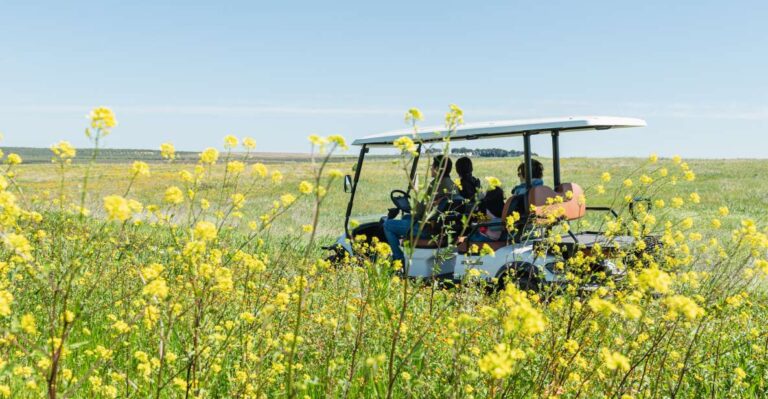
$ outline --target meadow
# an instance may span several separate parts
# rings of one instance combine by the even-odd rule
[[[556,291],[522,292],[513,283],[494,291],[483,277],[471,274],[454,287],[402,278],[400,265],[388,261],[389,248],[380,242],[356,241],[357,256],[332,265],[321,248],[341,234],[348,195],[342,191],[342,176],[351,172],[353,161],[331,157],[347,143],[341,136],[310,137],[314,159],[265,163],[248,155],[255,145],[252,140],[226,136],[222,153],[212,148],[177,161],[172,145],[164,145],[157,162],[90,163],[64,141],[53,146],[50,163],[25,165],[18,155],[4,154],[5,174],[0,181],[0,220],[3,242],[0,259],[0,397],[208,398],[221,397],[465,397],[631,398],[672,397],[764,397],[768,391],[768,305],[765,284],[768,273],[768,184],[768,160],[605,159],[569,158],[563,161],[563,178],[585,186],[587,203],[624,209],[634,196],[651,196],[653,208],[640,208],[634,218],[621,211],[619,221],[605,223],[607,235],[654,235],[665,245],[647,251],[639,247],[614,255],[628,276],[621,282],[590,274],[590,267],[603,254],[584,254],[559,263],[570,283]],[[388,191],[407,185],[401,165],[411,159],[408,142],[401,142],[401,156],[367,162],[353,214],[360,222],[383,215],[390,206]],[[513,186],[518,158],[476,159],[476,176],[498,178],[505,188]],[[111,110],[100,108],[92,112],[89,136],[97,147],[118,131]],[[553,248],[569,224],[555,219],[543,240]],[[577,289],[581,281],[601,277],[602,287],[586,293]]]

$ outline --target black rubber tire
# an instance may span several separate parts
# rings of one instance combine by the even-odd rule
[[[522,291],[540,292],[542,286],[541,281],[537,274],[534,266],[530,265],[520,265],[514,269],[510,268],[501,274],[498,280],[498,290],[501,291],[505,289],[508,283],[512,282]]]

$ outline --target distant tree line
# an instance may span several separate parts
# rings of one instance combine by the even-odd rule
[[[508,150],[497,148],[476,149],[472,149],[461,147],[456,148],[451,148],[451,155],[464,156],[487,157],[516,157],[523,156],[523,151],[514,150]],[[442,152],[442,148],[430,148],[426,152],[430,154],[440,153]],[[536,152],[531,155],[537,156]]]

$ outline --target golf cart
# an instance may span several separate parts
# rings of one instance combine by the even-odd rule
[[[444,128],[423,128],[417,133],[407,129],[359,138],[352,143],[361,148],[353,176],[345,176],[345,189],[350,195],[345,215],[344,234],[332,245],[327,247],[336,259],[355,255],[351,239],[363,236],[370,240],[375,237],[384,243],[383,224],[386,219],[408,212],[408,196],[416,183],[419,159],[425,146],[431,143],[441,143],[448,139],[451,143],[466,140],[492,139],[522,136],[524,146],[525,182],[529,190],[524,196],[526,214],[516,224],[519,234],[507,234],[499,241],[480,243],[469,242],[470,233],[485,224],[473,223],[454,236],[445,235],[437,239],[405,237],[409,243],[403,270],[412,278],[432,278],[461,281],[471,269],[475,269],[489,281],[502,282],[512,279],[520,286],[529,289],[564,281],[566,275],[555,266],[565,258],[597,248],[602,251],[607,248],[630,247],[635,242],[632,236],[606,236],[598,232],[568,232],[558,243],[556,252],[545,248],[544,230],[555,220],[559,222],[575,220],[584,217],[587,211],[607,212],[615,217],[617,213],[608,207],[587,207],[582,188],[576,183],[562,182],[561,177],[559,146],[560,133],[646,126],[645,120],[632,118],[595,116],[490,122],[467,124],[451,130]],[[376,221],[350,226],[350,220],[366,155],[373,148],[391,148],[396,140],[404,136],[410,137],[417,145],[410,167],[410,182],[403,184],[404,190],[393,190],[390,197],[397,209]],[[531,136],[545,134],[551,135],[553,186],[533,186]],[[606,274],[622,272],[609,260],[602,259],[600,266]],[[511,214],[511,198],[506,201],[502,217],[503,224]],[[494,249],[494,254],[476,250],[485,244]],[[511,164],[510,169],[517,167]]]

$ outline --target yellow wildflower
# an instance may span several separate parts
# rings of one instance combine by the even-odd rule
[[[600,194],[604,194],[606,191],[604,186],[602,185],[597,185],[596,188],[597,193]]]
[[[154,296],[158,298],[163,299],[168,295],[169,290],[165,280],[161,278],[156,278],[145,285],[142,291],[143,295]]]
[[[411,138],[406,136],[402,136],[393,142],[393,146],[398,149],[403,153],[407,152],[410,153],[414,153],[416,149],[416,145]]]
[[[218,159],[219,153],[215,148],[209,147],[204,150],[200,155],[200,163],[211,165],[215,164]]]
[[[445,125],[449,128],[453,128],[460,125],[464,124],[463,115],[463,110],[454,104],[449,104],[449,110],[446,114],[445,121]]]
[[[231,161],[227,164],[226,169],[227,173],[234,174],[238,174],[244,171],[245,167],[245,163],[238,161]]]
[[[268,173],[268,171],[265,165],[261,163],[256,163],[252,165],[251,170],[253,174],[257,175],[262,178],[266,177]]]
[[[67,141],[60,141],[59,143],[51,147],[51,151],[57,156],[62,159],[70,159],[76,157],[76,149]]]
[[[92,110],[88,118],[91,120],[91,128],[107,131],[111,128],[115,127],[117,124],[113,111],[109,108],[101,106],[103,107],[98,107]]]
[[[596,297],[594,297],[589,300],[587,304],[591,308],[593,312],[597,313],[601,313],[605,315],[609,315],[612,313],[618,312],[618,308],[612,302]]]
[[[285,207],[289,206],[294,203],[296,198],[291,194],[285,193],[287,194],[283,194],[280,198],[281,204]]]
[[[488,184],[488,190],[492,190],[496,188],[501,186],[501,181],[497,178],[492,176],[488,176],[484,178]]]
[[[149,166],[147,163],[140,161],[135,161],[132,165],[132,174],[137,176],[141,175],[142,176],[150,176],[150,171]]]
[[[245,203],[246,199],[245,195],[244,195],[240,193],[236,193],[231,195],[231,199],[233,206],[235,209],[239,209],[243,207]],[[202,206],[202,199],[201,201],[201,208]]]
[[[6,160],[9,165],[17,165],[22,163],[22,159],[19,155],[15,153],[12,153],[8,155],[7,160]]]
[[[271,179],[274,185],[275,184],[279,184],[282,182],[283,178],[283,176],[281,172],[277,170],[273,170],[271,174]]]
[[[322,148],[323,147],[327,144],[327,139],[317,135],[313,134],[309,136],[308,135],[308,140],[315,146]]]
[[[206,241],[210,241],[216,238],[217,234],[217,229],[215,225],[211,222],[205,221],[201,221],[196,223],[193,231],[195,238],[201,240]]]
[[[547,322],[543,314],[533,306],[528,298],[527,293],[519,290],[513,284],[508,285],[500,299],[508,310],[508,314],[504,322],[504,329],[506,333],[510,334],[518,331],[527,335],[535,335],[545,330]]]
[[[705,312],[703,308],[702,308],[691,299],[682,295],[674,295],[664,299],[663,302],[669,310],[665,317],[668,319],[676,319],[680,313],[685,316],[685,318],[691,321],[704,316]]]
[[[310,183],[306,181],[302,181],[299,185],[299,191],[303,194],[308,194],[312,193],[313,189],[313,185]]]
[[[20,326],[22,330],[28,334],[33,335],[37,333],[37,330],[35,318],[31,313],[27,313],[21,317],[20,322]]]
[[[406,112],[405,117],[405,122],[408,123],[414,123],[418,121],[422,121],[423,119],[423,115],[421,111],[417,108],[413,107],[415,108],[411,108]]]
[[[239,142],[238,138],[232,135],[228,135],[224,137],[224,146],[226,149],[230,149],[234,148],[238,146]]]
[[[171,160],[175,159],[175,147],[170,143],[164,143],[160,145],[160,149],[162,158],[169,160]]]
[[[643,269],[637,277],[638,285],[641,289],[652,289],[659,293],[664,294],[669,292],[672,282],[671,276],[667,273],[652,266],[651,268]]]
[[[496,379],[502,379],[508,376],[512,373],[514,367],[515,361],[520,360],[525,358],[525,353],[519,349],[509,349],[506,344],[503,343],[496,345],[493,351],[488,353],[478,361],[478,365],[481,371]]]
[[[253,138],[249,137],[245,137],[244,139],[243,137],[242,143],[243,147],[249,150],[251,150],[255,148],[256,146],[256,142]]]
[[[130,218],[132,214],[132,211],[127,200],[121,196],[115,195],[104,197],[104,208],[107,213],[108,220],[116,220],[122,222]]]
[[[695,204],[701,203],[700,202],[701,199],[698,193],[694,192],[692,192],[689,196],[691,202]]]
[[[177,186],[172,186],[167,188],[164,194],[164,201],[171,204],[176,205],[180,204],[184,202],[184,196],[183,192]]]
[[[606,367],[610,370],[618,370],[626,372],[630,369],[630,364],[628,358],[620,353],[615,351],[611,351],[607,348],[600,348],[600,355]]]
[[[343,150],[347,150],[349,148],[343,136],[339,135],[331,135],[327,137],[328,142],[333,143],[339,148]]]

